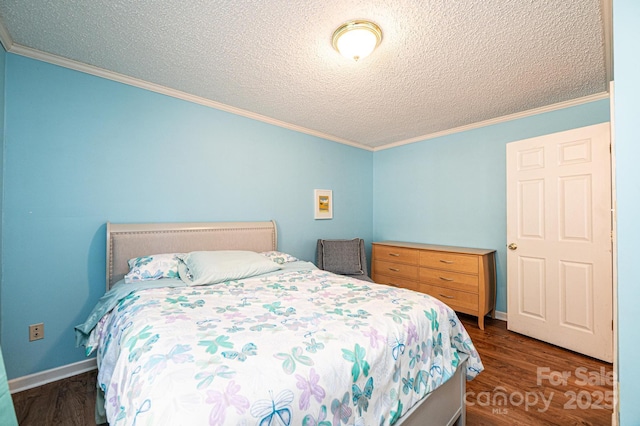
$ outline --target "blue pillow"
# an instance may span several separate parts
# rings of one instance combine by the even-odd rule
[[[198,251],[179,256],[183,263],[180,267],[180,278],[189,285],[199,285],[220,283],[225,281],[245,278],[281,269],[281,266],[258,253],[249,251],[229,250],[231,251]]]

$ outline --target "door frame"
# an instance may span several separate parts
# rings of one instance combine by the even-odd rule
[[[612,250],[612,289],[613,303],[612,307],[613,319],[613,372],[614,376],[613,391],[613,403],[612,426],[617,426],[619,423],[619,386],[618,363],[618,303],[617,244],[617,209],[616,176],[616,163],[614,110],[615,106],[614,101],[614,81],[609,81],[610,120],[611,148],[610,162],[611,178],[611,217],[612,222],[611,226],[612,232],[611,236]]]

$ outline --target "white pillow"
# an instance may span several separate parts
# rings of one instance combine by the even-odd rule
[[[180,260],[180,256],[185,255],[182,253],[168,253],[166,254],[159,254],[133,258],[128,261],[130,272],[124,276],[125,283],[130,283],[142,281],[156,280],[162,278],[179,278],[178,267]]]
[[[279,265],[259,253],[248,251],[228,250],[230,251],[198,251],[179,256],[186,268],[181,266],[180,277],[184,281],[189,285],[194,285],[213,284],[226,281],[245,278],[281,269]]]

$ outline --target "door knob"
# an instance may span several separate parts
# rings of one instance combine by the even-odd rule
[[[510,243],[508,246],[509,249],[512,250],[516,250],[517,248],[517,244],[513,243]]]

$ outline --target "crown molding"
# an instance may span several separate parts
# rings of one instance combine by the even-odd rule
[[[227,112],[290,130],[373,152],[371,147],[332,135],[310,129],[256,113],[228,105],[157,84],[73,60],[14,43],[11,43],[11,47],[7,52],[27,57],[77,71],[136,87],[219,110]],[[3,41],[2,28],[0,25],[0,41]],[[7,32],[6,36],[10,38]]]
[[[592,102],[605,99],[609,99],[609,93],[604,92],[579,98],[529,110],[471,124],[450,129],[438,132],[416,137],[388,144],[374,148],[374,152],[441,137],[450,135],[501,123],[545,113]]]
[[[376,147],[372,147],[266,116],[211,100],[174,89],[90,65],[14,43],[4,27],[0,21],[0,41],[8,52],[110,80],[201,105],[259,121],[279,127],[368,151],[374,152],[445,136],[548,112],[609,98],[609,92],[604,92],[579,98],[529,110],[471,124],[391,143]]]

